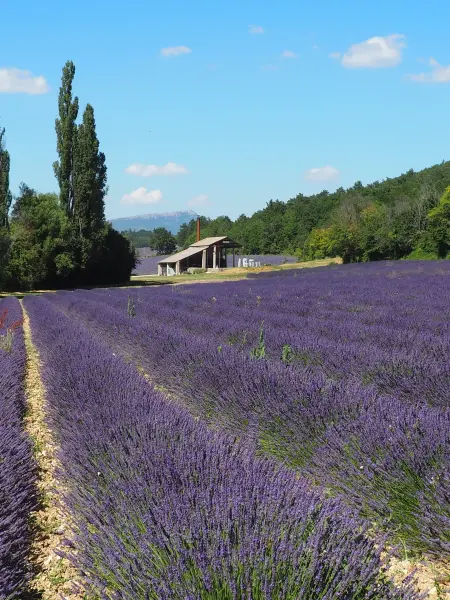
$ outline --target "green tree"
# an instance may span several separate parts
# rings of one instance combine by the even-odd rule
[[[75,74],[75,64],[71,61],[67,61],[63,69],[62,78],[58,101],[59,113],[59,118],[56,119],[55,126],[57,137],[57,150],[59,157],[59,161],[56,161],[53,166],[55,175],[58,181],[60,190],[60,203],[68,216],[72,216],[74,208],[75,197],[74,196],[74,158],[77,130],[76,121],[78,114],[78,97],[72,98],[72,91],[73,81]]]
[[[8,283],[9,273],[9,267],[10,249],[11,241],[10,236],[6,228],[0,228],[0,290],[6,289]]]
[[[192,219],[189,223],[185,223],[181,224],[180,228],[176,236],[176,240],[178,245],[183,248],[186,247],[186,242],[192,232],[193,232],[194,226],[190,224],[197,222]]]
[[[169,254],[173,253],[176,249],[176,239],[165,227],[160,227],[153,230],[150,235],[149,240],[149,246],[152,250],[156,251],[158,255]]]
[[[440,200],[437,206],[430,211],[428,215],[428,225],[427,227],[429,239],[431,243],[434,247],[435,251],[439,258],[444,258],[449,254],[450,250],[450,187],[447,187]]]
[[[298,258],[301,260],[311,260],[328,258],[333,256],[335,243],[333,229],[331,228],[317,228],[312,230],[309,235],[303,248],[296,253]]]
[[[11,205],[12,197],[9,187],[10,159],[10,156],[4,145],[4,139],[5,129],[0,127],[0,228],[8,228],[8,217],[10,205]]]
[[[197,241],[197,219],[192,219],[186,224],[181,226],[179,232],[176,237],[177,245],[185,248]],[[213,220],[207,217],[202,216],[200,217],[201,237],[202,239],[213,235],[211,227],[213,222]]]
[[[134,247],[128,239],[118,232],[107,222],[101,231],[96,234],[97,239],[96,250],[91,255],[88,262],[85,276],[85,280],[89,283],[96,284],[100,284],[120,283],[129,281],[131,272],[136,267],[136,256]]]
[[[100,233],[105,224],[104,205],[104,198],[107,192],[107,173],[105,155],[99,151],[99,141],[97,137],[95,120],[93,107],[88,104],[83,114],[83,122],[78,126],[74,150],[73,171],[73,183],[74,201],[72,219],[74,242],[78,249],[79,262],[82,268],[86,268],[92,254],[102,254],[98,247],[102,242],[102,237]]]
[[[96,132],[96,125],[93,107],[88,103],[83,115],[83,122],[78,126],[74,156],[74,198],[73,219],[81,238],[89,238],[93,233],[101,230],[105,222],[104,201],[107,191],[107,171],[104,153],[99,151],[99,142]]]
[[[66,282],[75,267],[71,250],[68,243],[69,222],[65,213],[60,205],[58,196],[54,194],[39,194],[24,184],[20,185],[21,192],[14,205],[11,221],[11,242],[9,268],[9,275],[10,285],[15,288],[28,289],[59,286]]]
[[[53,165],[60,189],[60,204],[68,219],[68,229],[65,234],[64,238],[68,251],[54,260],[59,277],[69,276],[71,284],[95,283],[99,281],[106,283],[124,282],[124,272],[130,276],[136,260],[134,247],[119,233],[114,234],[109,226],[105,223],[104,200],[107,190],[107,173],[105,155],[100,152],[93,107],[88,103],[83,114],[82,123],[77,126],[76,121],[78,114],[78,98],[71,95],[75,73],[75,65],[69,60],[63,68],[62,81],[59,96],[59,117],[56,121],[57,145],[59,160]],[[115,263],[110,263],[113,255]]]
[[[9,186],[10,156],[4,145],[4,139],[5,129],[0,127],[0,289],[5,288],[7,281],[7,275],[9,262],[11,241],[9,231],[9,219],[8,215],[12,197]]]
[[[346,197],[334,212],[330,220],[332,229],[332,235],[334,242],[335,254],[341,257],[344,263],[361,261],[363,255],[363,251],[360,244],[360,229],[363,211],[367,205],[367,200],[359,194],[352,193],[352,195]]]

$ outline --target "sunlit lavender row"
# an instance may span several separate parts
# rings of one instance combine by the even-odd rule
[[[440,263],[405,263],[330,267],[274,277],[264,277],[242,282],[171,288],[58,293],[48,300],[87,326],[92,333],[145,371],[153,381],[171,393],[195,415],[241,437],[249,447],[288,462],[315,483],[325,485],[387,531],[394,540],[417,552],[439,557],[450,555],[449,400],[449,309],[446,300],[450,285],[450,271]]]
[[[30,513],[36,506],[35,488],[35,471],[30,443],[24,432],[22,421],[25,409],[24,387],[25,365],[25,348],[21,328],[12,329],[23,316],[18,299],[8,298],[0,301],[0,484],[0,599],[22,598],[30,575],[28,556],[30,545]]]
[[[212,430],[175,402],[156,392],[128,361],[112,350],[101,326],[94,330],[67,313],[67,304],[29,296],[24,302],[31,319],[33,339],[41,355],[43,380],[46,385],[49,423],[59,442],[61,467],[58,476],[74,528],[66,550],[81,575],[88,597],[123,599],[172,599],[309,600],[418,599],[408,582],[396,588],[388,580],[380,556],[384,541],[369,535],[369,526],[339,499],[324,499],[320,489],[313,490],[308,482],[273,459],[256,456],[250,446],[219,430]],[[118,329],[128,328],[120,311],[116,311]],[[77,296],[83,311],[91,307]],[[130,328],[135,323],[126,315]]]

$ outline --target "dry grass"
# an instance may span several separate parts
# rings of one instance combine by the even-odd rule
[[[215,282],[221,282],[245,279],[249,273],[255,274],[286,270],[292,270],[327,266],[333,264],[342,264],[342,259],[338,257],[295,263],[287,263],[282,265],[272,266],[250,267],[243,268],[233,267],[214,272],[212,271],[196,275],[188,275],[186,274],[166,277],[155,275],[140,275],[132,276],[130,282],[133,287],[139,287],[139,283],[146,284],[150,283],[155,285],[172,284],[172,285],[185,284]],[[119,287],[126,288],[131,286],[124,285]]]
[[[38,353],[32,342],[31,331],[28,316],[22,304],[24,315],[24,334],[27,356],[25,387],[27,402],[27,412],[24,425],[34,444],[34,454],[39,470],[38,490],[40,497],[40,507],[32,516],[35,527],[35,538],[32,545],[31,557],[36,573],[31,585],[31,591],[35,597],[45,600],[75,600],[85,597],[72,591],[76,580],[76,572],[70,563],[56,554],[59,550],[63,550],[62,541],[68,537],[69,529],[68,520],[59,499],[58,484],[54,474],[57,466],[56,449],[52,434],[45,422],[45,389],[40,374],[40,363]]]

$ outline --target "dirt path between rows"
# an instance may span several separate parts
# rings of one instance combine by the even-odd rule
[[[24,319],[23,330],[27,356],[25,383],[25,391],[27,402],[27,412],[24,421],[25,429],[33,441],[34,455],[39,469],[38,490],[40,497],[40,507],[32,516],[35,527],[35,536],[31,550],[31,558],[36,574],[30,586],[33,597],[45,600],[75,600],[84,597],[72,591],[77,575],[71,564],[65,559],[58,556],[57,552],[63,550],[62,540],[67,537],[68,525],[58,494],[58,483],[55,477],[55,470],[58,464],[55,457],[56,449],[52,434],[45,421],[45,390],[40,373],[40,363],[38,351],[33,345],[29,318],[21,300]]]

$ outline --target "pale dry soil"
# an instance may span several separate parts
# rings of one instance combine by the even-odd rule
[[[29,319],[22,303],[24,318],[24,334],[27,356],[25,391],[27,402],[27,411],[25,419],[25,428],[33,442],[35,459],[39,468],[38,489],[40,500],[40,507],[32,516],[35,527],[35,536],[31,551],[31,559],[35,568],[35,576],[31,584],[31,591],[42,600],[74,600],[85,598],[81,593],[73,591],[74,585],[81,580],[69,561],[58,556],[57,551],[63,551],[62,541],[70,536],[70,525],[58,492],[61,488],[55,477],[55,471],[57,467],[56,448],[52,433],[45,421],[46,402],[45,397],[45,389],[40,374],[40,364],[38,350],[33,346]]]
[[[415,570],[416,587],[420,593],[426,593],[427,600],[450,600],[450,565],[434,563],[425,559],[418,561],[404,560],[392,558],[390,560],[389,574],[393,580],[399,583]]]

